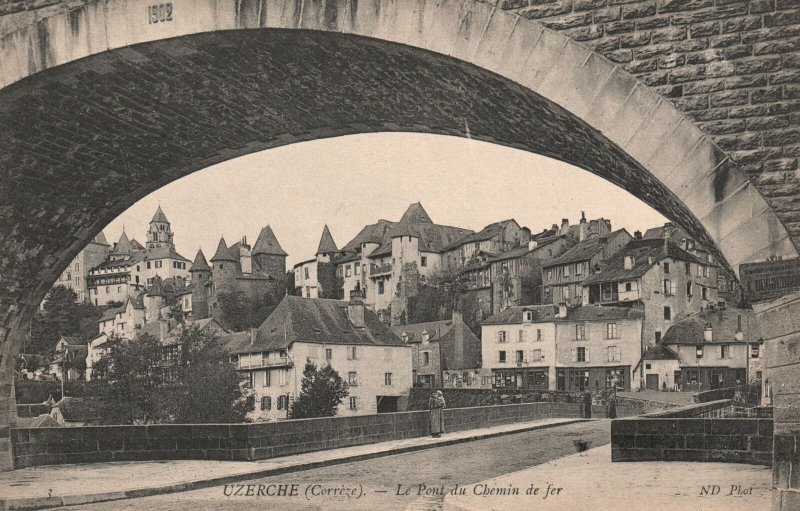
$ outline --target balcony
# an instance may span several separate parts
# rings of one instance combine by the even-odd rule
[[[370,276],[375,277],[383,275],[391,274],[392,270],[392,264],[388,263],[383,265],[379,265],[371,264],[370,267]]]
[[[251,360],[240,360],[236,362],[236,370],[244,370],[270,368],[291,367],[293,366],[293,361],[287,357],[281,357],[279,358],[274,358]]]

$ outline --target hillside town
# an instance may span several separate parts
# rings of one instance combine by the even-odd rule
[[[575,224],[566,218],[536,232],[512,219],[499,220],[479,230],[436,224],[420,203],[413,203],[397,221],[380,219],[363,227],[354,238],[339,246],[333,231],[325,224],[316,250],[286,271],[287,255],[271,225],[264,225],[251,245],[245,235],[230,246],[222,237],[213,251],[199,249],[191,260],[176,251],[174,228],[159,205],[147,228],[144,245],[124,232],[113,244],[101,233],[82,250],[53,286],[71,288],[77,301],[95,307],[101,314],[90,337],[62,336],[51,350],[20,354],[19,379],[99,382],[105,377],[97,365],[116,345],[150,336],[160,344],[165,361],[176,357],[187,327],[215,336],[253,398],[248,420],[283,421],[301,390],[306,363],[333,368],[346,382],[349,390],[336,415],[362,415],[406,410],[412,387],[580,392],[609,390],[631,391],[696,392],[762,381],[762,337],[732,275],[700,244],[671,223],[632,233],[613,227],[610,218],[587,219],[583,211]]]

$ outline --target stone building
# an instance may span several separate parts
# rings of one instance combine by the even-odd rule
[[[584,304],[607,305],[618,305],[637,308],[644,312],[644,325],[642,335],[642,351],[660,341],[664,333],[677,321],[711,306],[717,306],[716,282],[716,264],[702,260],[667,239],[637,239],[632,241],[588,276],[583,283],[582,299]]]
[[[480,231],[466,234],[448,245],[442,248],[442,267],[444,271],[453,270],[457,271],[471,264],[471,262],[479,258],[481,253],[493,256],[527,244],[530,239],[530,229],[521,227],[514,218],[489,224]]]
[[[447,320],[392,326],[391,331],[412,349],[412,383],[427,388],[450,386],[476,387],[480,383],[462,377],[454,376],[445,380],[445,374],[454,375],[465,372],[471,376],[472,370],[481,368],[481,341],[464,322],[461,312],[454,311],[451,320]],[[461,380],[458,384],[453,380]]]
[[[72,289],[77,294],[77,301],[82,302],[89,301],[88,276],[91,269],[105,261],[109,254],[110,246],[107,241],[103,232],[101,232],[85,247],[81,251],[71,262],[67,268],[63,271],[53,286],[63,286]]]
[[[281,247],[270,226],[266,226],[261,231],[254,246],[249,245],[246,238],[228,247],[224,239],[220,239],[216,252],[210,260],[210,271],[202,267],[202,263],[205,259],[200,250],[195,258],[201,265],[201,269],[193,274],[192,287],[193,312],[196,320],[211,316],[224,326],[228,327],[229,321],[220,304],[220,296],[225,295],[233,296],[249,304],[259,304],[276,303],[286,294],[286,274],[285,263],[287,254]]]
[[[334,261],[340,256],[340,252],[327,225],[324,225],[317,251],[314,258],[298,263],[293,268],[296,293],[305,298],[331,298],[338,297],[341,293],[335,284],[336,270]],[[323,283],[327,286],[332,289],[323,289]]]
[[[189,277],[190,261],[177,252],[174,245],[174,235],[169,222],[159,206],[150,222],[145,246],[129,238],[124,230],[119,240],[103,262],[95,266],[89,271],[87,285],[90,299],[95,305],[102,306],[112,301],[124,302],[129,296],[134,296],[150,285],[157,276],[163,280],[175,278],[186,281]]]
[[[752,310],[720,307],[704,310],[675,323],[665,334],[659,344],[647,350],[638,365],[635,377],[641,387],[653,390],[678,388],[684,391],[701,391],[747,383],[757,383],[763,379],[763,340]]]
[[[633,238],[624,228],[607,234],[579,238],[577,243],[559,257],[543,265],[543,301],[557,305],[563,302],[569,306],[576,306],[583,304],[582,291],[584,281],[601,262],[614,255]]]
[[[337,416],[361,415],[404,410],[411,387],[412,365],[411,348],[404,343],[378,319],[377,315],[366,307],[360,294],[354,292],[349,302],[337,300],[305,298],[287,295],[258,329],[226,335],[222,340],[238,370],[247,377],[255,396],[255,407],[249,417],[258,421],[287,419],[290,405],[300,394],[304,367],[307,361],[319,367],[330,364],[349,384],[349,394],[338,408]]]

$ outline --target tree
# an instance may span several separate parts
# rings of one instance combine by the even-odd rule
[[[109,382],[97,390],[97,422],[103,424],[180,423],[229,423],[245,421],[248,411],[252,409],[253,399],[242,384],[233,364],[229,362],[221,344],[215,334],[207,330],[200,331],[190,327],[181,332],[177,350],[171,351],[172,357],[165,356],[171,347],[162,346],[153,336],[143,335],[133,341],[121,339],[110,339],[113,345],[109,353],[96,364],[95,369]]]
[[[117,300],[111,300],[106,303],[108,308],[118,308],[122,306],[124,302]]]
[[[287,294],[293,296],[300,296],[300,290],[296,288],[295,282],[294,271],[290,270],[286,274],[286,286]]]
[[[222,323],[227,327],[236,331],[242,331],[252,328],[258,327],[269,315],[276,306],[275,299],[267,292],[260,296],[252,298],[240,290],[227,293],[221,293],[218,297],[218,302],[222,311]]]
[[[78,337],[84,342],[89,340],[97,334],[97,322],[103,311],[90,303],[77,303],[77,294],[71,289],[64,286],[55,286],[50,291],[45,300],[43,308],[34,315],[31,325],[30,336],[26,346],[26,352],[45,355],[52,353],[56,344],[61,336]]]
[[[335,416],[338,407],[349,394],[348,384],[343,379],[329,364],[319,369],[313,362],[306,362],[301,383],[301,392],[297,399],[292,403],[288,416],[293,419]]]

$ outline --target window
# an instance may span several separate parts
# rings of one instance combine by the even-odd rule
[[[107,287],[105,289],[106,293],[110,293],[110,286],[105,286]]]
[[[156,260],[154,264],[155,268],[161,268],[162,266],[162,261],[160,260]]]
[[[523,350],[517,350],[516,352],[515,361],[518,363],[522,363],[524,360],[524,354]]]
[[[671,296],[676,294],[676,282],[674,282],[669,279],[665,279],[664,282],[663,291],[664,295]]]
[[[264,372],[262,387],[267,387],[271,386],[271,373],[269,370],[265,371]]]
[[[359,262],[355,262],[357,263],[354,263],[354,275],[360,275],[360,268],[361,266]]]
[[[661,331],[655,331],[655,342],[658,343],[661,341],[662,335]]]
[[[651,365],[652,364],[649,363],[645,364],[646,370],[651,370]]]
[[[697,273],[696,271],[697,276],[703,276],[703,272],[702,265],[697,265]]]
[[[693,286],[691,281],[688,281],[686,287],[686,293],[687,297],[691,298],[693,295]]]
[[[351,275],[351,265],[347,265],[345,268],[345,277],[350,277]]]
[[[577,362],[587,362],[587,349],[584,347],[574,348],[574,361]]]
[[[577,340],[584,340],[586,339],[585,330],[585,324],[581,323],[582,324],[576,324],[575,327],[575,333],[576,331],[575,338]]]
[[[533,357],[533,361],[538,362],[542,361],[544,359],[543,350],[541,349],[534,349],[532,353]]]
[[[392,373],[389,372],[384,374],[384,385],[388,386],[392,386]]]
[[[750,357],[753,358],[759,358],[759,345],[755,344],[757,345],[752,345],[750,348]]]
[[[501,363],[505,363],[506,361],[506,352],[504,351],[499,351],[498,354],[498,362]]]
[[[710,275],[710,267],[708,266],[703,266],[703,276],[705,277],[709,277]]]
[[[352,411],[357,411],[358,409],[358,399],[357,397],[351,396],[349,399],[349,409]]]
[[[663,312],[664,320],[669,321],[671,321],[671,309],[668,305],[663,308]]]
[[[607,339],[616,339],[617,337],[617,324],[615,323],[607,323]]]
[[[575,275],[577,276],[582,275],[582,270],[583,264],[581,263],[577,263],[575,269]]]
[[[607,349],[606,362],[619,362],[621,359],[621,349],[616,346],[608,346]]]
[[[670,263],[664,261],[663,266],[664,273],[669,274],[670,272]]]
[[[531,322],[533,319],[533,313],[530,311],[525,311],[524,315],[525,317],[525,321],[527,322]]]
[[[537,329],[537,341],[541,341],[543,340],[543,336],[542,331],[541,329]]]
[[[518,342],[524,342],[526,339],[526,335],[525,330],[521,329],[518,332]]]
[[[430,353],[426,351],[427,352],[422,352],[422,365],[424,366],[428,366],[430,363]]]
[[[347,349],[348,356],[348,360],[354,360],[358,359],[358,357],[357,346],[349,346]]]
[[[552,279],[552,269],[549,269],[547,273],[547,277],[548,279]]]
[[[704,286],[702,286],[701,289],[701,295],[703,300],[707,300],[709,299],[708,292],[708,288]]]
[[[507,335],[506,331],[502,330],[498,332],[498,338],[497,342],[499,343],[503,343],[507,342]]]
[[[625,291],[628,292],[632,291],[632,283],[630,282],[626,282],[625,285]]]
[[[261,401],[261,409],[262,411],[266,411],[271,410],[271,397],[269,396],[262,396]]]
[[[379,281],[378,284],[378,294],[384,294],[384,283],[383,281]]]
[[[421,256],[421,267],[427,267],[427,257],[425,256]]]
[[[685,274],[687,275],[691,275],[691,263],[687,262],[685,264]]]
[[[730,355],[729,350],[729,346],[727,345],[720,345],[720,358],[725,359],[725,358],[729,358]]]
[[[325,351],[325,356],[326,360],[332,360],[332,349],[328,348],[326,348]]]
[[[280,369],[278,372],[278,383],[280,386],[284,386],[288,384],[288,370],[286,369]]]
[[[147,269],[151,269],[151,262],[149,261],[147,261],[146,266]],[[222,269],[222,264],[220,264],[220,269]]]
[[[304,279],[309,279],[309,269],[310,268],[306,267],[304,269]]]
[[[357,386],[358,384],[357,376],[357,372],[353,371],[349,372],[348,373],[348,384],[351,386]]]
[[[696,351],[696,358],[699,359],[703,358],[703,346],[697,346]]]

